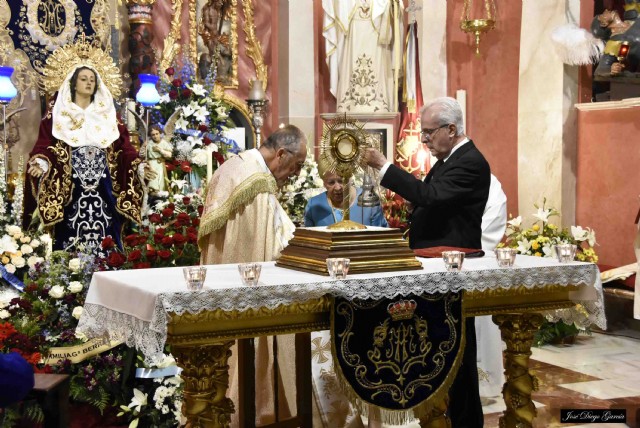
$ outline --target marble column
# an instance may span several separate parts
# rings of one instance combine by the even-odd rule
[[[552,206],[562,211],[562,225],[574,224],[575,216],[575,187],[577,115],[574,105],[577,101],[578,91],[578,67],[564,65],[554,51],[550,41],[550,34],[557,27],[568,22],[579,23],[580,11],[580,0],[569,0],[561,2],[554,0],[523,0],[519,68],[518,109],[518,184],[519,212],[527,223],[532,220],[531,215],[535,210],[534,203],[541,204],[545,196],[547,200],[547,207]]]

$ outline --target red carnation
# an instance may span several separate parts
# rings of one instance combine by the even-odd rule
[[[133,265],[133,269],[146,269],[151,268],[151,264],[150,263],[145,261],[145,262],[134,263]]]
[[[206,146],[210,145],[212,142],[212,141],[209,137],[205,136],[202,141],[204,142],[202,143]]]
[[[202,132],[207,132],[208,130],[208,128],[206,124],[201,124],[198,126],[198,130]]]
[[[141,251],[137,249],[130,253],[128,257],[128,261],[133,262],[135,262],[141,259],[142,255]]]
[[[160,215],[156,213],[154,213],[149,216],[149,221],[154,224],[158,224],[162,223],[162,219]]]
[[[114,248],[116,244],[115,245],[115,241],[109,236],[106,236],[103,240],[101,244],[101,247],[106,250],[107,249]]]
[[[169,208],[166,208],[161,211],[163,217],[168,218],[172,216],[174,212],[173,209]]]
[[[182,171],[186,173],[190,173],[192,171],[192,167],[190,166],[189,162],[186,161],[182,163],[180,167]]]
[[[215,151],[214,153],[213,151],[213,157],[215,158],[219,165],[221,165],[223,164],[225,160],[223,156],[220,152]]]
[[[182,97],[185,98],[189,98],[191,96],[192,92],[190,89],[183,89],[182,92]]]
[[[172,85],[177,88],[178,87],[182,86],[182,82],[181,79],[175,79],[172,81]]]
[[[161,250],[157,253],[160,258],[164,260],[168,260],[171,256],[171,252],[167,250]]]
[[[173,100],[177,99],[178,95],[178,92],[176,90],[172,90],[170,91],[169,92],[169,96],[171,100]]]
[[[182,201],[184,205],[189,205],[191,201],[191,198],[187,196],[185,196]]]
[[[175,71],[173,67],[170,67],[166,69],[165,72],[168,76],[173,76],[175,73]]]
[[[117,268],[122,266],[126,260],[124,256],[120,253],[115,251],[110,253],[107,259],[107,264],[112,267]]]
[[[167,172],[171,172],[175,170],[176,166],[175,165],[171,163],[168,163],[165,165]]]

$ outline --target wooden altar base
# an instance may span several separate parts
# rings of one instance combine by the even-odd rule
[[[325,227],[311,227],[307,228],[297,228],[292,239],[276,261],[276,266],[324,275],[329,275],[326,264],[326,259],[339,257],[350,258],[349,274],[423,269],[416,257],[399,229],[377,228],[369,228],[361,230],[338,231],[329,230]]]

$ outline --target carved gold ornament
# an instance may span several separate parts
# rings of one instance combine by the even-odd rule
[[[464,0],[463,10],[460,25],[463,32],[475,34],[475,39],[476,55],[479,56],[480,52],[479,47],[481,34],[487,32],[495,27],[495,20],[496,12],[494,0],[484,0],[485,18],[474,19],[470,18],[470,11],[472,4],[472,0]]]
[[[181,13],[183,0],[172,0],[172,18],[170,31],[167,37],[165,38],[161,61],[160,62],[160,68],[162,76],[166,79],[168,79],[168,77],[163,71],[169,68],[174,58],[177,54],[180,48],[179,41],[181,37],[180,33],[181,25]]]
[[[88,66],[96,70],[103,82],[109,90],[114,98],[118,98],[121,92],[122,80],[119,70],[113,62],[110,56],[95,42],[88,41],[82,34],[82,38],[73,44],[67,45],[54,51],[48,58],[43,73],[43,85],[47,93],[51,94],[55,93],[59,89],[70,72],[80,66]]]
[[[263,90],[266,92],[268,84],[268,78],[267,67],[264,62],[261,45],[255,33],[255,26],[253,18],[253,6],[251,0],[243,0],[243,9],[245,17],[245,23],[244,28],[246,36],[247,47],[246,48],[246,54],[253,60],[255,67],[257,78],[263,82]]]

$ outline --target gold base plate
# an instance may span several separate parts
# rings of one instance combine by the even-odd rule
[[[373,229],[338,231],[333,231],[323,227],[311,227],[309,228],[297,228],[292,239],[276,261],[276,266],[323,275],[329,275],[326,264],[326,258],[344,257],[350,259],[349,273],[351,274],[422,269],[422,265],[416,258],[399,229]]]

